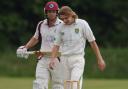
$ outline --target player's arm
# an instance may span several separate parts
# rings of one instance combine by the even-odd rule
[[[99,69],[102,71],[104,70],[105,66],[106,66],[104,61],[102,57],[99,49],[95,40],[95,38],[91,29],[89,25],[86,21],[83,21],[83,33],[84,31],[83,35],[84,33],[84,38],[87,39],[91,46],[91,47],[93,50],[96,56],[98,64]]]
[[[92,48],[94,53],[95,53],[97,60],[99,69],[102,71],[104,70],[106,65],[101,54],[97,44],[96,41],[91,41],[93,42],[89,42],[91,46],[91,48]]]
[[[60,33],[61,27],[61,25],[59,25],[56,31],[56,33],[54,43],[54,47],[53,45],[51,57],[49,65],[50,68],[53,69],[56,63],[57,54],[59,50],[62,39],[61,41],[62,36],[61,38],[61,31]]]
[[[40,32],[41,25],[43,22],[44,21],[40,21],[37,25],[35,34],[34,35],[28,42],[28,43],[24,46],[28,49],[34,46],[39,42],[40,36],[41,35]]]
[[[32,37],[25,46],[27,49],[28,49],[34,46],[39,42],[38,39],[37,39],[34,37]]]
[[[59,46],[55,45],[54,44],[52,51],[51,57],[54,61],[55,57],[56,59],[58,55],[57,55],[59,50]]]
[[[54,69],[54,68],[56,64],[56,62],[57,54],[59,50],[59,46],[55,45],[54,44],[52,51],[51,57],[50,61],[49,66],[50,69]]]

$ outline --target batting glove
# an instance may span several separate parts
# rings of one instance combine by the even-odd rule
[[[17,57],[22,58],[23,58],[27,59],[29,56],[29,54],[27,54],[27,48],[24,46],[20,46],[17,50],[16,52],[17,56]]]

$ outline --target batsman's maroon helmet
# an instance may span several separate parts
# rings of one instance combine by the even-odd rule
[[[47,2],[44,8],[44,12],[48,11],[49,10],[54,10],[58,11],[59,9],[58,4],[54,1],[49,1],[51,2]]]

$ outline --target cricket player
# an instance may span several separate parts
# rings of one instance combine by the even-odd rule
[[[29,58],[27,57],[30,55],[26,54],[27,52],[27,50],[36,45],[39,41],[41,38],[41,46],[40,51],[43,52],[51,52],[53,45],[53,44],[55,37],[54,37],[55,35],[57,26],[59,26],[59,25],[62,21],[56,16],[58,16],[58,12],[59,8],[57,3],[53,1],[48,1],[50,2],[47,2],[44,8],[44,11],[46,15],[46,19],[42,21],[39,22],[36,29],[34,36],[30,39],[26,45],[22,46],[20,46],[17,50],[17,56],[25,58]],[[56,72],[49,69],[49,65],[47,64],[49,64],[50,56],[48,56],[37,54],[39,58],[36,69],[36,78],[33,82],[33,89],[48,89],[48,83],[49,79],[55,79],[53,75],[57,75],[56,74],[52,74]],[[56,89],[57,85],[53,80],[53,84],[52,89]],[[59,64],[59,61],[58,62]]]
[[[59,50],[60,46],[62,47],[62,51],[61,56],[60,58],[62,63],[66,68],[63,69],[63,71],[67,71],[65,75],[68,75],[66,79],[66,80],[79,81],[81,81],[80,80],[82,76],[84,71],[85,59],[84,57],[85,53],[84,51],[86,43],[86,39],[88,41],[96,56],[99,69],[102,71],[105,69],[105,65],[106,66],[97,44],[95,40],[95,38],[91,29],[86,21],[81,19],[78,19],[78,17],[74,11],[69,7],[68,6],[64,6],[59,10],[59,14],[61,21],[62,19],[64,23],[62,23],[58,26],[58,30],[54,44],[54,46],[52,52],[52,56],[51,60],[49,64],[50,68],[54,68],[54,67],[56,64],[56,55]],[[75,85],[74,83],[73,89],[77,89],[76,83]],[[69,87],[66,89],[70,89]],[[81,89],[81,85],[80,88]]]

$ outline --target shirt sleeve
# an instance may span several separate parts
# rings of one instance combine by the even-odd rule
[[[89,25],[86,21],[83,20],[83,26],[84,34],[84,38],[88,40],[88,42],[96,41],[95,40],[95,38],[91,29]]]
[[[35,33],[33,37],[37,39],[39,38],[39,29],[38,31],[39,26],[42,22],[41,20],[37,25]]]

